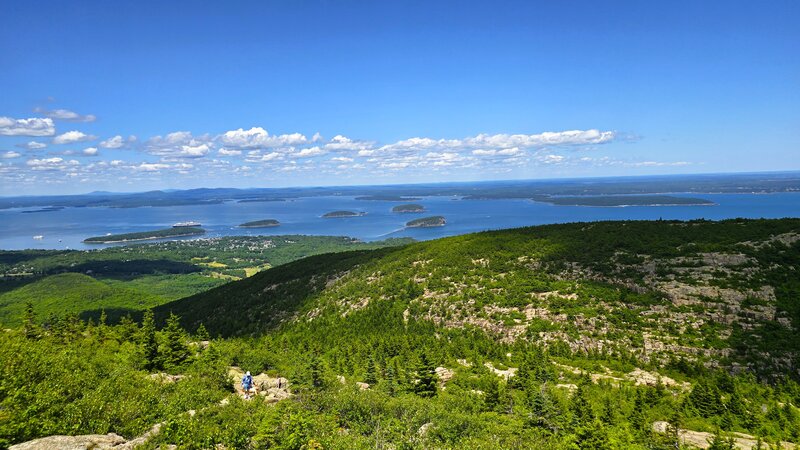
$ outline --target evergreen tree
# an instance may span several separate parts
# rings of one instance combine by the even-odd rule
[[[171,313],[163,330],[164,340],[163,351],[161,355],[162,363],[163,367],[168,370],[174,370],[180,367],[189,358],[190,354],[186,341],[186,337],[185,332],[180,325],[180,318],[176,315]]]
[[[576,445],[579,450],[610,450],[614,448],[611,444],[607,431],[602,423],[596,419],[591,422],[581,425],[576,432]]]
[[[496,378],[492,373],[491,378],[486,386],[484,394],[484,403],[483,407],[485,411],[493,411],[497,410],[500,402],[500,395],[499,382]]]
[[[121,318],[119,324],[115,328],[118,337],[121,342],[128,342],[133,340],[136,336],[137,330],[138,332],[138,327],[129,314]]]
[[[713,436],[709,446],[707,450],[732,450],[736,449],[733,438],[725,438],[721,436],[720,430],[721,429],[717,428]]]
[[[422,397],[432,397],[436,395],[437,391],[437,378],[434,366],[425,352],[422,352],[419,359],[416,372],[418,381],[414,388],[416,394]]]
[[[372,355],[370,355],[367,361],[366,374],[365,372],[364,382],[372,386],[376,384],[378,380],[376,371],[377,373],[376,363]]]
[[[573,427],[585,426],[594,421],[595,416],[590,403],[589,402],[585,384],[581,382],[571,399],[570,406],[570,410],[572,414],[572,423]]]
[[[309,361],[309,365],[310,383],[313,388],[318,389],[323,386],[323,381],[320,358],[317,352],[313,352],[311,356]]]
[[[36,339],[40,336],[40,331],[39,327],[36,322],[36,316],[32,302],[28,301],[25,305],[25,311],[23,321],[23,333],[27,339]]]
[[[202,322],[198,327],[195,334],[197,339],[200,341],[210,341],[210,336],[206,328]]]
[[[145,368],[150,371],[157,370],[159,363],[158,346],[156,338],[156,332],[153,311],[148,309],[144,314],[140,334],[140,344],[142,347],[145,360]]]

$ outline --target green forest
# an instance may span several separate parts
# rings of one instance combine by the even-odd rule
[[[35,273],[38,281],[13,288],[3,296],[27,288],[18,321],[0,335],[0,447],[52,435],[117,434],[128,441],[141,437],[141,448],[341,449],[394,448],[448,448],[647,449],[702,448],[791,448],[800,441],[800,339],[795,329],[800,323],[800,219],[767,220],[604,222],[553,225],[479,233],[430,241],[317,254],[299,259],[271,257],[269,269],[163,304],[144,303],[112,320],[101,301],[87,300],[85,307],[101,313],[87,318],[77,309],[60,314],[33,285],[54,276],[76,276],[78,272],[55,271],[71,253],[38,254],[39,261],[19,251],[1,254],[5,273]],[[239,393],[239,374],[246,369],[263,381],[287,380],[246,401]],[[85,274],[84,287],[87,299],[97,298],[97,278]],[[138,280],[116,278],[114,288]],[[199,257],[186,248],[183,263]],[[63,302],[81,304],[78,292]],[[190,270],[174,277],[198,275]],[[230,261],[217,253],[215,262]]]

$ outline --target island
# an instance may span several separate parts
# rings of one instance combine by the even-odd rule
[[[326,218],[338,218],[357,217],[366,215],[366,212],[361,212],[347,211],[341,210],[339,211],[334,211],[326,213],[321,217]]]
[[[531,199],[538,202],[543,202],[561,206],[582,206],[605,207],[646,206],[701,206],[714,205],[714,202],[705,199],[688,197],[681,197],[666,195],[617,195],[595,196],[556,196],[538,195]]]
[[[419,204],[402,204],[392,208],[392,212],[399,213],[421,213],[425,211],[424,206]]]
[[[171,228],[157,230],[111,235],[91,237],[84,240],[83,242],[91,244],[101,244],[148,240],[201,235],[206,232],[203,228],[189,227],[175,227]]]
[[[63,210],[65,208],[62,206],[46,206],[48,207],[43,207],[39,209],[31,210],[24,210],[20,212],[24,213],[34,213],[51,212]]]
[[[443,226],[447,223],[443,216],[432,216],[430,217],[422,218],[413,220],[406,223],[406,228],[418,228],[439,227]]]
[[[276,227],[280,225],[280,222],[274,219],[267,219],[263,220],[252,221],[240,224],[238,227],[243,228],[259,228]]]
[[[420,198],[399,196],[393,195],[371,195],[367,196],[363,196],[355,197],[355,200],[374,201],[413,201],[420,200]]]

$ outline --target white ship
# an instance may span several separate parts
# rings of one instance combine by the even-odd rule
[[[45,237],[42,235],[36,235],[32,237],[34,238],[32,239],[37,240],[41,240]]]
[[[201,226],[201,223],[193,221],[188,221],[186,222],[179,222],[172,225],[173,228],[186,227],[196,227]]]

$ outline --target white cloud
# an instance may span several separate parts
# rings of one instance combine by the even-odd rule
[[[86,156],[94,156],[98,155],[98,149],[94,147],[88,147],[90,148],[85,148],[82,152],[83,155]]]
[[[282,159],[283,155],[277,152],[269,152],[271,153],[264,154],[260,159],[260,160],[265,162],[272,161],[278,159]]]
[[[82,115],[72,111],[65,109],[48,110],[40,107],[33,110],[36,112],[45,115],[46,117],[58,120],[62,120],[76,122],[93,122],[96,120],[96,116],[90,114],[88,115]]]
[[[164,136],[156,136],[149,139],[145,142],[145,150],[149,153],[155,155],[173,159],[188,158],[200,158],[206,156],[210,151],[213,146],[210,136],[206,135],[195,137],[189,131],[180,131],[171,133]]]
[[[304,144],[308,142],[307,138],[303,135],[299,133],[286,134],[280,135],[270,135],[264,128],[258,127],[253,127],[249,130],[240,129],[228,131],[217,138],[224,146],[247,149],[258,148],[270,148]]]
[[[645,161],[641,162],[628,163],[629,166],[640,167],[654,167],[675,166],[684,166],[689,165],[692,163],[684,161],[671,162],[649,161]]]
[[[150,172],[156,172],[161,170],[168,169],[171,167],[169,164],[159,163],[151,163],[143,162],[138,165],[132,167],[135,171]]]
[[[542,155],[536,158],[538,161],[547,164],[559,164],[565,161],[565,157],[561,155],[547,154],[549,155]]]
[[[222,156],[238,156],[242,154],[242,150],[232,150],[224,148],[222,148],[218,150],[218,154]]]
[[[69,144],[73,143],[91,141],[96,139],[97,137],[92,135],[88,135],[80,131],[72,130],[74,131],[69,131],[53,138],[53,144]]]
[[[120,135],[115,136],[100,142],[99,145],[101,148],[110,149],[118,149],[123,147],[128,144],[132,143],[136,141],[136,136],[129,136],[127,140]]]
[[[2,156],[3,159],[11,159],[20,157],[21,155],[20,153],[12,151],[8,151],[2,154]]]
[[[15,119],[8,117],[0,117],[0,135],[9,136],[51,136],[55,134],[55,128],[53,120],[49,118],[39,118]]]
[[[16,147],[23,148],[29,150],[37,150],[42,149],[47,147],[47,144],[38,142],[36,141],[30,141],[27,143],[21,144],[17,144]]]
[[[305,158],[317,156],[326,154],[328,152],[316,146],[315,147],[307,148],[303,149],[299,152],[293,155],[299,158]]]
[[[345,157],[339,156],[340,157],[335,157],[331,158],[331,161],[340,162],[352,162],[355,160],[354,159],[349,157]]]
[[[360,141],[356,141],[342,135],[337,135],[324,145],[325,150],[340,151],[359,151],[372,149],[374,146],[374,142]]]
[[[64,170],[81,164],[75,160],[65,160],[59,157],[52,157],[54,158],[32,159],[27,161],[26,164],[31,167],[32,170],[43,171]]]

